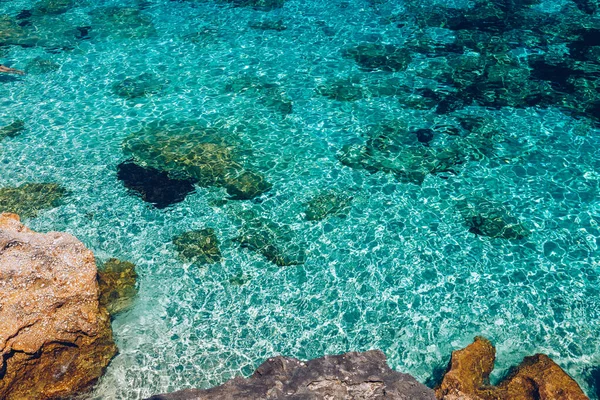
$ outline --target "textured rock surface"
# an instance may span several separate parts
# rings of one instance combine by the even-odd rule
[[[501,382],[496,386],[490,385],[489,376],[493,369],[495,357],[495,349],[487,339],[476,337],[473,343],[464,349],[453,352],[450,364],[441,384],[436,390],[436,397],[441,400],[560,400],[583,400],[587,398],[577,383],[553,361],[545,355],[539,354],[528,357]]]
[[[53,208],[61,204],[63,197],[68,194],[67,190],[59,184],[53,183],[27,183],[16,187],[8,187],[0,188],[0,212],[8,212],[15,213],[24,218],[31,218],[37,216],[41,210]]]
[[[106,308],[111,315],[115,315],[131,307],[137,292],[136,284],[137,276],[134,264],[129,262],[112,258],[107,260],[98,272],[98,281],[100,293],[100,305]]]
[[[380,351],[374,350],[362,353],[352,352],[336,356],[327,356],[309,361],[305,363],[293,358],[277,357],[269,359],[260,366],[251,377],[246,379],[239,377],[233,379],[220,386],[205,390],[192,389],[168,394],[153,396],[151,400],[266,399],[301,399],[305,400],[320,399],[371,399],[389,399],[408,400],[435,399],[433,391],[415,380],[412,376],[394,371],[387,365],[385,355]]]
[[[63,398],[89,387],[101,374],[116,352],[107,311],[99,305],[94,256],[83,244],[71,235],[55,232],[44,234],[32,232],[21,224],[17,215],[5,213],[0,216],[0,318],[0,398],[8,400],[23,399],[46,399]]]

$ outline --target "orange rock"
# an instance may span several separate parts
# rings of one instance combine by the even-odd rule
[[[503,392],[506,399],[523,400],[535,399],[544,400],[585,400],[589,398],[584,394],[578,384],[552,360],[547,356],[543,354],[537,354],[530,357],[526,357],[518,367],[502,382],[498,385],[498,389]]]
[[[498,386],[490,386],[489,381],[489,376],[494,367],[495,349],[487,339],[476,337],[473,343],[464,349],[453,352],[450,364],[441,384],[436,390],[436,397],[440,400],[584,400],[588,399],[576,382],[553,361],[547,355],[539,354],[525,358],[521,364],[505,379]]]
[[[494,367],[495,355],[495,349],[489,340],[481,337],[476,337],[473,343],[461,350],[453,351],[449,367],[440,386],[436,390],[436,397],[439,399],[445,399],[450,400],[451,398],[462,399],[460,398],[477,400],[492,398],[489,391],[495,389],[489,385],[489,376]]]
[[[4,214],[0,215],[0,317],[0,398],[8,400],[27,399],[52,399],[66,397],[89,387],[102,373],[117,350],[113,342],[108,312],[98,302],[99,293],[96,278],[96,265],[92,252],[73,236],[65,233],[52,232],[44,234],[33,232],[22,225],[16,214]]]

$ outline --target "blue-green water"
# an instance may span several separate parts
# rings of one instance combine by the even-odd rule
[[[593,396],[589,371],[600,364],[600,291],[598,247],[600,243],[600,138],[593,118],[555,105],[485,107],[478,101],[446,114],[429,107],[412,107],[408,99],[424,87],[447,93],[441,78],[452,66],[452,55],[412,49],[409,63],[398,71],[362,67],[343,51],[363,43],[383,43],[405,47],[416,40],[439,45],[453,41],[453,30],[416,24],[416,10],[438,4],[353,0],[345,1],[287,0],[280,9],[260,10],[210,1],[76,1],[57,15],[34,11],[31,17],[15,19],[22,10],[36,9],[30,0],[0,1],[0,13],[27,24],[38,37],[32,44],[3,46],[0,63],[30,72],[25,77],[0,76],[0,127],[22,118],[27,128],[21,135],[0,141],[0,186],[14,186],[29,182],[58,182],[70,191],[63,204],[26,221],[35,231],[62,230],[78,236],[101,260],[114,256],[137,264],[140,291],[133,309],[116,317],[112,326],[120,351],[92,394],[97,399],[137,399],[153,394],[190,387],[211,387],[239,374],[249,375],[264,359],[277,353],[304,359],[352,350],[383,349],[391,366],[425,381],[447,362],[450,352],[469,343],[476,334],[491,338],[498,350],[496,378],[527,355],[540,351],[551,356]],[[132,193],[117,178],[117,165],[128,158],[121,145],[128,136],[155,121],[193,121],[234,134],[244,150],[244,159],[273,185],[271,190],[251,200],[229,200],[223,187],[199,187],[182,202],[159,210]],[[303,264],[280,267],[236,242],[249,212],[294,233],[289,245],[299,247],[306,260]],[[351,167],[340,162],[343,146],[366,144],[371,156],[394,164],[397,152],[419,161],[448,146],[463,151],[460,164],[415,178],[390,173],[383,167]],[[526,238],[495,238],[470,232],[464,217],[464,204],[489,203],[511,215],[531,232]],[[209,266],[181,262],[171,241],[178,233],[212,227],[220,242],[222,261]],[[308,222],[305,217],[305,203],[326,189],[353,198],[344,215]],[[528,13],[585,20],[586,27],[598,27],[597,14],[584,14],[568,0],[536,4]],[[368,146],[387,124],[406,132],[435,127],[433,144],[403,141]],[[155,91],[131,100],[118,96],[113,87],[118,82],[150,72],[160,83]],[[503,55],[526,65],[531,54],[569,54],[561,38],[547,45],[513,43]],[[482,143],[460,139],[472,129],[459,124],[467,116],[483,118],[485,127],[470,135],[486,136]],[[350,98],[323,95],[336,80],[360,93]],[[281,29],[263,30],[255,26],[264,21],[277,22]],[[587,84],[597,83],[597,70],[583,74]],[[589,96],[600,98],[596,85]],[[48,60],[43,70],[35,60]]]

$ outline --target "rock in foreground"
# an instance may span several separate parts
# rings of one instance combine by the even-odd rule
[[[0,323],[0,398],[5,400],[28,399],[50,399],[65,398],[87,388],[99,378],[116,352],[107,311],[98,304],[99,296],[94,256],[82,243],[69,234],[54,232],[43,234],[34,232],[21,225],[18,215],[5,213],[0,216]]]
[[[374,350],[362,353],[352,352],[336,356],[328,356],[303,362],[293,358],[279,357],[271,358],[258,367],[252,376],[246,379],[237,377],[220,386],[205,390],[190,389],[168,394],[153,396],[150,400],[266,399],[339,399],[374,400],[379,399],[402,400],[435,400],[433,391],[415,380],[412,376],[394,371],[387,365],[385,355],[380,351]]]
[[[437,399],[444,400],[470,399],[477,400],[583,400],[588,399],[576,382],[553,361],[547,355],[539,354],[528,357],[503,380],[496,386],[490,385],[489,376],[493,369],[495,357],[495,348],[486,338],[476,337],[473,343],[464,349],[453,352],[450,364],[441,384],[436,390]]]

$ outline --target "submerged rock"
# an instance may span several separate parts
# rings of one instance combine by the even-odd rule
[[[166,80],[162,79],[151,73],[144,73],[134,78],[127,78],[113,85],[113,91],[119,96],[130,100],[155,94],[160,93],[168,82]]]
[[[162,209],[177,203],[184,201],[187,195],[195,191],[194,180],[190,179],[173,179],[165,172],[160,171],[153,168],[145,168],[138,165],[131,161],[125,161],[117,166],[117,178],[122,181],[125,187],[139,194],[143,200],[152,204],[157,208]]]
[[[387,364],[385,356],[380,350],[372,350],[363,353],[351,352],[340,355],[322,357],[305,362],[292,358],[279,356],[269,359],[259,366],[252,376],[248,378],[237,377],[220,386],[205,390],[188,389],[173,393],[154,396],[147,400],[189,400],[230,399],[312,399],[397,400],[435,400],[434,392],[409,375],[392,370]]]
[[[34,13],[56,15],[65,13],[72,8],[75,4],[75,0],[39,0],[34,6]]]
[[[25,68],[26,72],[32,74],[44,74],[54,72],[60,69],[60,65],[48,59],[43,58],[39,57],[36,57],[27,64]]]
[[[391,123],[374,127],[371,131],[370,136],[364,145],[345,145],[337,155],[342,164],[356,169],[363,169],[371,173],[382,172],[394,174],[401,181],[421,184],[427,175],[445,172],[453,172],[456,167],[464,161],[465,157],[458,143],[441,140],[439,144],[432,144],[433,138],[428,139],[429,133],[411,131],[401,123]]]
[[[93,36],[109,37],[119,37],[131,39],[137,39],[150,37],[156,34],[156,30],[150,18],[142,13],[139,8],[131,7],[107,7],[103,8],[97,8],[90,13],[93,19],[92,27],[94,27]]]
[[[287,29],[287,27],[282,19],[276,20],[266,20],[251,22],[249,22],[248,26],[253,29],[258,30],[264,31],[268,30],[279,31],[277,32],[283,31]]]
[[[131,156],[136,164],[165,172],[170,178],[192,180],[201,186],[206,187],[210,186],[225,187],[234,199],[251,199],[269,190],[271,186],[262,175],[243,167],[243,156],[246,152],[238,138],[225,131],[214,128],[209,128],[190,122],[172,123],[158,122],[149,125],[144,129],[131,135],[124,140],[123,147],[125,154]]]
[[[324,85],[320,85],[317,89],[317,93],[330,99],[340,101],[347,101],[347,102],[359,100],[368,97],[368,92],[363,87],[359,81],[355,79],[342,79],[328,82]]]
[[[250,7],[256,10],[263,11],[270,11],[274,9],[282,8],[285,4],[285,0],[221,0],[227,2],[231,4],[236,7]]]
[[[17,215],[7,213],[0,215],[0,284],[3,294],[0,299],[0,398],[8,400],[29,399],[50,399],[69,398],[91,386],[100,376],[117,350],[113,341],[108,312],[100,304],[94,256],[81,242],[69,234],[54,232],[43,234],[31,231],[20,223]]]
[[[355,47],[347,49],[343,52],[344,57],[353,59],[356,63],[364,69],[369,71],[378,70],[393,72],[405,70],[412,60],[411,52],[405,48],[401,48],[393,45],[373,44],[369,43],[367,44],[361,44]]]
[[[335,190],[329,190],[318,194],[308,201],[305,209],[306,219],[310,221],[319,221],[331,216],[345,217],[353,198]]]
[[[222,258],[219,246],[219,242],[213,228],[206,228],[204,229],[191,231],[183,233],[173,238],[173,242],[180,256],[184,261],[193,262],[199,264],[212,264],[220,262]]]
[[[7,137],[15,137],[22,133],[25,129],[25,122],[22,120],[16,120],[8,125],[0,128],[0,140],[1,140]]]
[[[454,351],[447,371],[440,386],[436,388],[436,396],[438,400],[474,399],[485,400],[583,400],[588,399],[576,382],[546,355],[540,354],[524,358],[523,362],[496,386],[490,385],[489,376],[494,367],[495,355],[495,349],[486,338],[476,337],[473,343],[461,350]]]
[[[227,84],[224,91],[227,93],[243,93],[244,95],[257,96],[259,104],[285,115],[292,113],[293,109],[293,102],[287,95],[284,88],[279,84],[266,81],[262,78],[248,75],[237,77],[231,80]]]
[[[10,212],[18,214],[25,218],[33,218],[42,210],[56,207],[61,204],[62,199],[69,192],[60,185],[55,183],[27,183],[17,187],[8,187],[0,188],[0,212]]]
[[[303,264],[306,260],[306,253],[305,244],[300,242],[290,227],[286,225],[279,224],[248,211],[242,225],[241,235],[235,239],[243,247],[259,253],[271,262],[279,266],[287,266]]]
[[[469,232],[479,235],[495,238],[500,238],[512,240],[522,239],[530,235],[530,231],[505,209],[503,205],[494,203],[485,199],[474,198],[461,201],[457,204],[458,209],[464,219],[466,224],[469,228]]]
[[[101,306],[105,307],[109,313],[113,316],[128,309],[132,306],[134,299],[137,294],[136,282],[137,280],[137,275],[134,264],[129,262],[111,258],[102,265],[98,271],[98,281],[100,293],[99,301]]]

